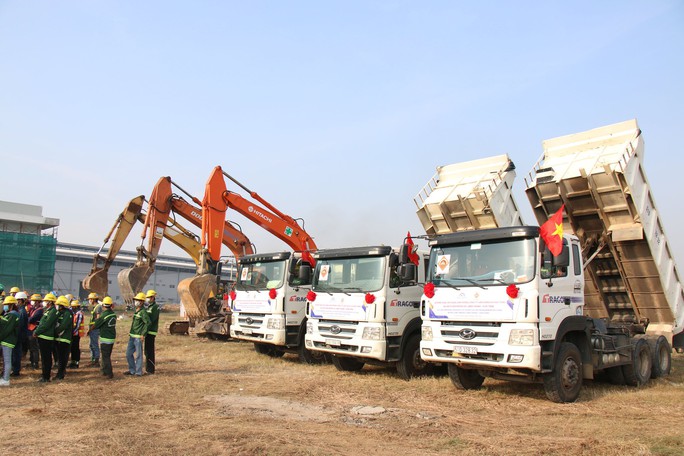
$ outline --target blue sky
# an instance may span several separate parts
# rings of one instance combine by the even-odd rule
[[[158,177],[167,175],[200,198],[211,169],[217,164],[289,215],[306,219],[305,227],[321,248],[355,245],[399,244],[407,231],[422,233],[412,198],[433,175],[437,166],[507,153],[517,165],[516,197],[527,223],[535,223],[524,194],[524,178],[541,155],[543,140],[637,117],[646,142],[645,168],[677,262],[684,264],[684,243],[678,229],[683,217],[675,185],[684,161],[679,134],[684,127],[684,5],[682,1],[486,1],[254,1],[143,1],[22,1],[0,1],[0,156],[3,166],[0,199],[43,206],[43,215],[60,218],[59,241],[99,245],[126,201],[140,194],[149,195]],[[261,252],[286,249],[285,245],[238,215],[232,215]],[[126,247],[135,247],[140,229],[136,228]],[[167,242],[161,250],[172,255],[179,252]]]

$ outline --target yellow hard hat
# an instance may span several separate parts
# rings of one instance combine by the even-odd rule
[[[20,291],[21,291],[20,288],[15,286],[10,289],[10,293],[16,293]]]
[[[140,292],[132,299],[139,301],[145,301],[145,294],[141,292]]]
[[[145,297],[147,298],[151,297],[155,297],[157,293],[156,292],[155,290],[151,289],[149,290],[148,290]]]
[[[42,300],[42,296],[41,295],[36,293],[36,294],[31,295],[30,300],[33,301],[38,301]]]
[[[88,295],[88,299],[98,299],[99,297],[97,293],[93,292],[92,292]]]
[[[73,307],[80,307],[80,301],[74,299],[74,300],[71,301],[70,306]]]
[[[17,300],[13,295],[12,297],[11,295],[4,298],[3,304],[11,305],[13,304],[17,304]]]
[[[57,298],[56,297],[54,294],[50,293],[47,293],[43,299],[43,301],[48,301],[55,302]]]
[[[56,305],[61,306],[67,307],[69,306],[69,302],[66,296],[59,296],[56,301]]]
[[[111,297],[107,296],[105,296],[102,301],[102,305],[107,307],[112,305],[113,303]]]

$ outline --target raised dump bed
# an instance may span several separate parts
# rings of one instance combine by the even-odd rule
[[[543,223],[565,203],[564,229],[576,233],[582,244],[585,267],[585,314],[599,318],[607,318],[615,323],[625,323],[650,321],[647,332],[661,334],[680,334],[684,328],[684,296],[680,279],[643,167],[644,142],[635,119],[584,132],[551,139],[543,142],[543,155],[526,180],[526,192],[539,224]]]
[[[414,198],[417,209],[417,214],[425,230],[428,235],[443,234],[467,230],[519,225],[523,224],[519,211],[512,194],[512,187],[515,176],[515,166],[506,154],[477,160],[438,167],[435,175]]]

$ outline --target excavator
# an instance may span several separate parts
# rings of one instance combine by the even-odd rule
[[[307,350],[304,343],[306,329],[305,306],[310,278],[299,274],[301,263],[316,264],[312,254],[317,248],[312,238],[293,218],[279,210],[218,167],[212,171],[205,188],[205,195],[202,203],[203,225],[201,241],[205,252],[211,256],[203,270],[196,277],[184,280],[178,286],[179,292],[202,303],[216,281],[211,266],[220,252],[221,244],[216,233],[224,219],[228,208],[236,211],[285,242],[294,252],[285,252],[245,255],[240,258],[238,275],[235,287],[230,293],[232,316],[230,331],[231,337],[253,342],[258,353],[278,357],[287,352],[297,353],[302,361],[309,363],[321,362],[323,356]],[[227,190],[224,176],[246,191],[252,199],[264,206],[256,204],[237,193]]]

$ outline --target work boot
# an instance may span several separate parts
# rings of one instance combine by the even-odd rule
[[[42,377],[37,380],[37,381],[42,383],[46,383],[51,381],[52,380],[48,379]]]
[[[0,378],[0,386],[8,386],[10,385],[10,381],[9,380],[5,380]]]

